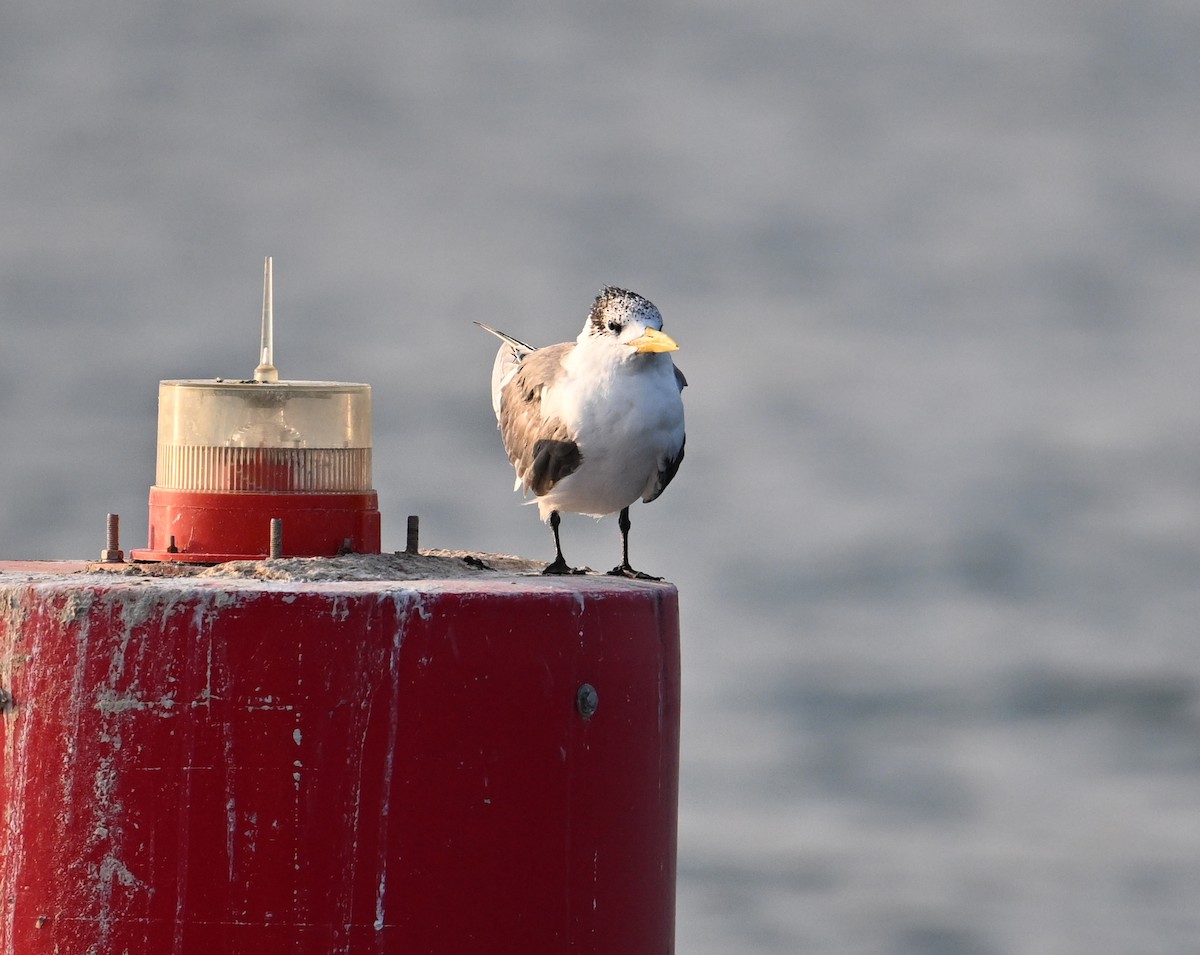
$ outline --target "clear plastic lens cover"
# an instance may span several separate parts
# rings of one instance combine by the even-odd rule
[[[264,491],[300,492],[369,490],[371,486],[371,388],[366,384],[331,382],[235,382],[216,380],[182,380],[160,382],[157,486],[193,490]]]

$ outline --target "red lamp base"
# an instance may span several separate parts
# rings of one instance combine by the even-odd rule
[[[292,494],[235,492],[193,492],[152,487],[150,491],[148,547],[131,551],[133,561],[175,561],[195,563],[218,563],[234,560],[266,558],[269,554],[271,519],[282,519],[282,555],[290,557],[329,557],[344,553],[376,554],[381,552],[381,524],[377,493]]]

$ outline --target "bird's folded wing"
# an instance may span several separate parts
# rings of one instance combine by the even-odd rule
[[[501,389],[499,404],[499,424],[505,448],[523,486],[539,495],[546,493],[560,480],[577,469],[583,461],[574,437],[560,421],[545,417],[542,410],[542,395],[562,374],[562,360],[573,345],[565,343],[529,352],[518,365]]]
[[[653,501],[664,491],[676,474],[684,457],[686,436],[682,436],[677,453],[666,457],[661,461],[657,472],[645,489],[642,500],[646,503]]]
[[[500,402],[504,386],[510,381],[516,370],[528,355],[538,350],[524,342],[481,322],[476,321],[475,324],[500,339],[503,343],[498,350],[494,363],[491,381],[491,389],[492,405],[498,419],[500,415]]]

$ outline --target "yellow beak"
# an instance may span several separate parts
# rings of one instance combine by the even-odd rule
[[[630,346],[635,347],[639,353],[656,352],[666,352],[679,350],[679,345],[665,333],[648,327],[643,335],[626,343]]]

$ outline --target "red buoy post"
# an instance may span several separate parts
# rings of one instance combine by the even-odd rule
[[[678,594],[672,585],[610,579],[487,574],[416,579],[257,579],[277,561],[255,565],[251,576],[161,576],[0,562],[0,954],[159,955],[434,953],[665,953],[673,951],[679,713]]]

